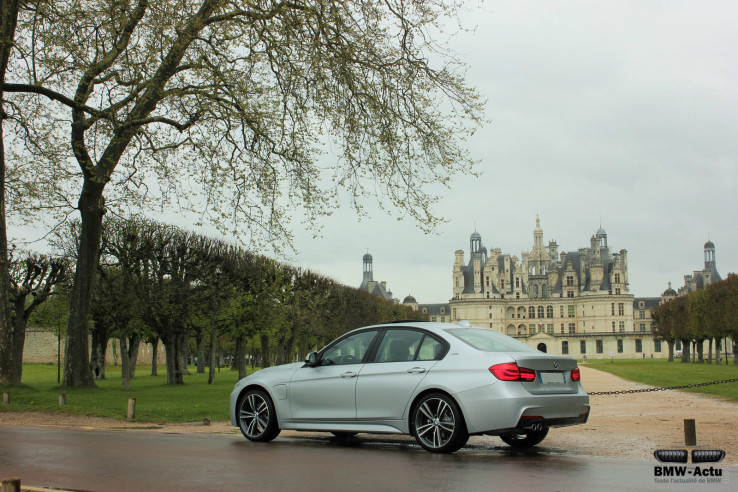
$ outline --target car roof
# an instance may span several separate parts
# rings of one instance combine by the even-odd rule
[[[390,328],[399,329],[407,327],[422,329],[434,333],[441,334],[445,332],[445,330],[456,328],[480,328],[470,324],[468,321],[460,321],[456,323],[440,322],[431,322],[419,320],[409,320],[397,322],[385,323],[358,328],[352,331],[374,328]]]

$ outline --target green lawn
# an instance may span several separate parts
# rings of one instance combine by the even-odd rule
[[[238,377],[237,372],[225,368],[216,374],[216,382],[212,385],[207,384],[207,374],[197,374],[194,367],[190,367],[191,375],[185,377],[185,384],[181,386],[166,386],[165,366],[160,368],[160,376],[150,377],[150,366],[140,366],[132,383],[132,391],[121,390],[120,367],[107,367],[107,380],[97,382],[97,389],[76,389],[62,388],[57,382],[57,369],[54,365],[24,364],[23,385],[18,387],[1,388],[0,392],[11,394],[11,402],[9,406],[0,401],[0,411],[40,411],[108,417],[126,419],[129,397],[136,397],[136,422],[197,422],[207,417],[214,421],[228,420],[228,398]],[[680,362],[668,362],[662,359],[632,360],[589,360],[586,366],[612,373],[623,378],[659,387],[692,384],[720,380],[738,378],[738,366],[730,365],[684,364]],[[738,381],[700,387],[686,390],[720,396],[738,402]],[[66,392],[66,406],[59,408],[59,395]]]
[[[664,359],[639,359],[635,360],[616,360],[612,363],[608,360],[589,360],[586,365],[595,369],[606,371],[628,380],[660,387],[667,387],[692,384],[738,378],[738,366],[732,364],[728,365],[685,363],[679,361],[669,362]],[[731,382],[686,389],[685,391],[703,393],[723,397],[738,403],[738,382]]]
[[[106,368],[106,380],[97,382],[97,388],[83,389],[62,388],[57,382],[57,369],[55,365],[26,364],[23,369],[23,385],[0,388],[1,393],[10,393],[11,399],[9,406],[0,401],[0,411],[41,411],[83,415],[90,415],[126,419],[129,398],[136,398],[136,422],[184,422],[201,421],[205,416],[214,421],[229,420],[228,399],[239,374],[225,367],[216,373],[215,384],[207,385],[208,374],[197,374],[195,367],[189,367],[192,374],[184,377],[185,384],[181,386],[170,386],[166,384],[166,367],[160,367],[158,376],[150,376],[150,366],[139,366],[130,391],[123,391],[119,366]],[[66,392],[66,406],[59,407],[59,395]]]

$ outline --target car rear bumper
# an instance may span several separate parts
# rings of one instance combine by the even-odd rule
[[[581,386],[577,393],[532,395],[518,384],[495,384],[454,395],[463,413],[469,434],[498,434],[533,426],[558,427],[585,424],[590,413],[589,397]]]

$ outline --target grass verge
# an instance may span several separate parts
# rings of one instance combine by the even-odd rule
[[[624,379],[659,387],[667,387],[696,384],[722,380],[738,378],[738,366],[732,364],[728,365],[685,363],[679,361],[669,362],[665,359],[639,359],[635,360],[590,360],[585,364],[589,367],[611,373]],[[688,388],[683,391],[707,394],[724,398],[738,403],[738,382],[731,382]]]
[[[57,369],[55,365],[29,364],[23,366],[23,385],[0,388],[0,392],[10,394],[10,404],[4,404],[0,399],[0,411],[38,411],[106,417],[125,420],[127,416],[128,398],[136,398],[136,421],[161,423],[202,421],[206,416],[214,421],[229,420],[228,399],[238,377],[238,372],[225,367],[216,373],[215,384],[207,385],[208,374],[197,374],[195,366],[189,368],[192,374],[184,377],[185,384],[180,386],[166,385],[166,367],[160,367],[158,376],[150,376],[151,366],[138,366],[130,391],[123,391],[119,366],[106,368],[107,380],[96,381],[97,388],[63,388],[57,382]],[[59,406],[59,393],[66,393],[66,404],[63,408]]]

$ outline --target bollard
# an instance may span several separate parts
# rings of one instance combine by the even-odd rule
[[[10,478],[2,480],[2,492],[20,492],[21,488],[21,482],[20,478]]]
[[[133,398],[129,398],[128,403],[128,411],[127,418],[132,421],[135,417],[135,412],[136,398],[131,397]]]
[[[65,406],[66,404],[66,394],[64,393],[60,393],[59,396],[59,406]]]
[[[695,446],[697,441],[696,440],[696,427],[694,419],[684,419],[684,423],[685,445],[688,446]]]
[[[11,401],[10,394],[11,393],[3,393],[3,403],[6,404],[10,404],[10,399]]]

